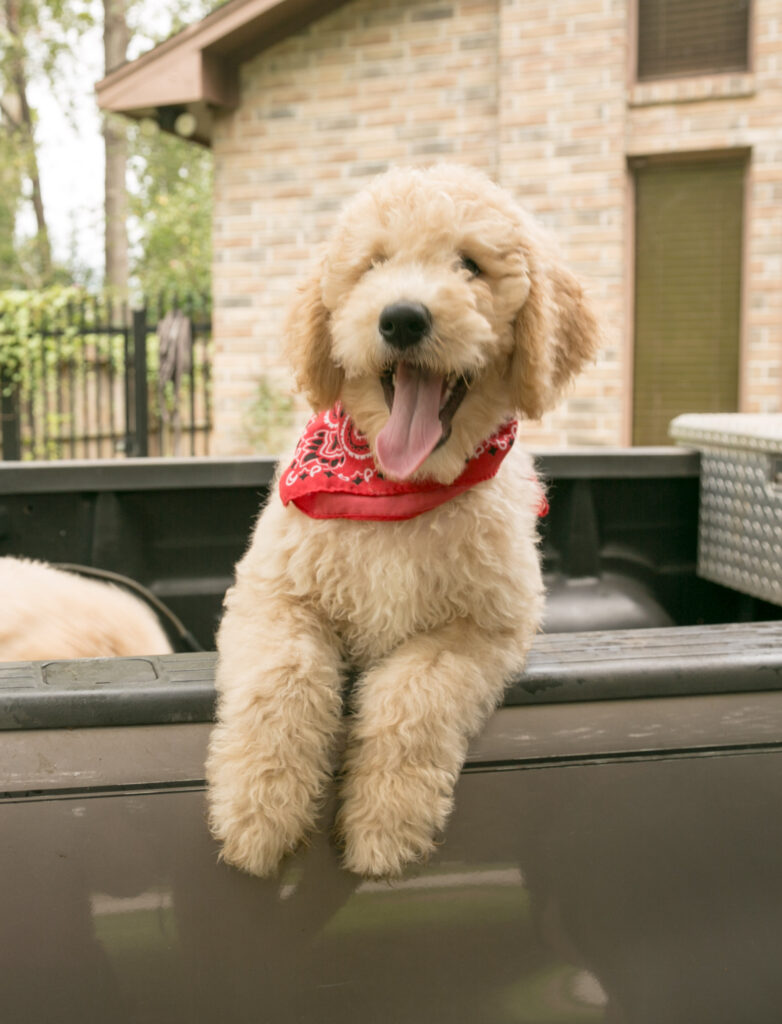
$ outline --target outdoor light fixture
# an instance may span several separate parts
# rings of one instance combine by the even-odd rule
[[[197,119],[191,112],[185,111],[177,116],[174,122],[174,129],[177,134],[184,138],[188,138],[192,137],[196,130],[197,124]]]

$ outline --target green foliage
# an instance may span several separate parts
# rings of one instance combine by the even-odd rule
[[[137,292],[151,295],[161,290],[170,293],[209,293],[211,284],[212,158],[210,151],[143,125],[130,128],[131,228],[133,245],[131,259],[133,283]]]
[[[122,429],[124,404],[125,336],[118,328],[130,325],[128,307],[79,288],[58,286],[40,290],[0,290],[0,388],[5,396],[14,396],[19,413],[23,458],[62,458],[68,443],[82,445],[90,438],[109,443]],[[148,310],[146,340],[149,430],[162,436],[158,439],[176,454],[193,413],[196,429],[204,430],[208,421],[211,350],[201,334],[193,348],[193,364],[174,379],[164,370],[160,336],[150,329],[162,310]],[[180,296],[185,312],[203,327],[208,306],[196,296]]]
[[[161,131],[153,121],[128,125],[129,151],[129,191],[132,288],[138,294],[153,295],[161,291],[170,294],[194,293],[207,295],[211,289],[212,153],[201,146]],[[165,7],[169,31],[159,38],[148,34],[150,0],[133,0],[128,7],[128,21],[135,39],[152,45],[204,17],[220,4],[214,0],[166,0]]]
[[[264,375],[259,378],[255,397],[244,419],[244,432],[247,439],[256,451],[261,454],[279,455],[289,444],[297,428],[294,400],[289,393],[275,384],[269,377]]]
[[[21,59],[30,78],[45,78],[51,88],[59,89],[62,83],[63,61],[74,58],[74,48],[81,33],[95,24],[94,7],[88,0],[17,0],[13,5],[13,23],[7,16],[0,24],[0,72],[11,84],[16,64]]]
[[[43,290],[12,290],[0,292],[0,386],[5,396],[14,395],[17,408],[24,411],[21,421],[24,458],[61,458],[64,450],[58,436],[76,419],[74,406],[77,382],[100,369],[111,368],[114,373],[121,367],[123,358],[123,339],[121,335],[112,335],[89,330],[101,326],[106,317],[106,307],[88,300],[82,290],[74,287],[54,286]]]
[[[92,5],[86,0],[15,0],[0,7],[0,287],[39,287],[63,278],[63,270],[51,267],[47,234],[41,221],[38,234],[24,239],[18,239],[18,222],[21,212],[33,194],[33,182],[38,183],[35,137],[36,111],[29,106],[28,85],[33,82],[43,82],[60,96],[64,115],[71,113],[63,83],[63,71],[68,59],[73,59],[81,32],[94,24]]]
[[[66,269],[49,266],[47,238],[18,236],[21,213],[31,203],[32,180],[37,178],[35,132],[36,110],[22,111],[20,83],[42,85],[57,95],[64,117],[72,117],[73,98],[69,94],[67,69],[78,61],[83,32],[101,20],[101,9],[91,0],[16,0],[12,5],[0,3],[0,289],[41,288],[59,282],[88,279],[84,269],[71,264]],[[130,142],[129,178],[132,283],[137,294],[160,291],[206,293],[210,290],[212,161],[210,152],[192,143],[116,119],[126,125]],[[203,17],[218,5],[212,0],[166,0],[162,6],[149,0],[126,0],[127,18],[138,52],[161,41],[148,31],[149,25],[166,25],[163,36]]]
[[[77,390],[81,395],[98,374],[103,374],[104,390],[109,390],[105,380],[120,380],[124,365],[124,336],[120,333],[108,333],[105,328],[111,323],[116,326],[116,310],[112,311],[108,300],[98,298],[77,287],[53,286],[47,289],[0,291],[0,386],[5,395],[15,395],[20,408],[25,410],[22,425],[25,458],[59,458],[64,455],[60,434],[73,424],[86,422],[81,409],[75,409]]]
[[[11,143],[9,136],[0,127],[0,287],[21,287],[24,283],[24,276],[21,259],[16,247],[16,225],[21,199],[21,173],[18,163],[18,150]]]
[[[0,292],[0,370],[6,390],[20,385],[23,389],[30,386],[26,371],[35,359],[42,359],[49,366],[59,357],[71,358],[78,354],[79,341],[78,330],[70,311],[82,302],[84,294],[80,289],[55,286],[38,291],[13,290]],[[62,331],[57,350],[48,334],[55,328]]]

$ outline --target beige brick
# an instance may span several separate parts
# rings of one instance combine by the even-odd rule
[[[426,163],[441,157],[463,160],[492,172],[556,233],[564,254],[585,277],[606,328],[606,345],[596,366],[583,376],[569,398],[540,425],[525,425],[525,435],[550,445],[625,441],[625,332],[632,286],[626,250],[632,212],[627,206],[627,156],[744,148],[753,150],[746,260],[746,376],[748,408],[779,411],[782,406],[778,375],[782,354],[782,171],[782,38],[776,0],[755,0],[756,61],[754,73],[673,80],[626,87],[628,0],[353,0],[242,66],[242,103],[236,113],[217,115],[214,146],[217,182],[215,212],[215,325],[219,354],[215,380],[230,391],[229,402],[218,402],[216,450],[240,451],[242,404],[251,398],[259,371],[290,380],[281,363],[280,324],[296,283],[309,269],[315,243],[325,239],[341,204],[367,179],[392,163]]]

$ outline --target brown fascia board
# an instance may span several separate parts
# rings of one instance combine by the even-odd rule
[[[183,30],[135,60],[117,68],[96,85],[98,104],[103,109],[138,118],[148,116],[163,107],[181,107],[187,109],[219,108],[233,109],[239,101],[238,68],[241,63],[341,5],[342,0],[230,0],[202,21]]]
[[[109,76],[98,85],[98,102],[102,109],[132,115],[135,111],[165,106],[183,105],[207,99],[216,105],[230,107],[235,105],[236,90],[222,75],[204,75],[204,56],[202,51],[184,48],[167,55],[167,59],[148,64],[130,74],[116,78]],[[127,65],[128,70],[134,68],[134,63]]]

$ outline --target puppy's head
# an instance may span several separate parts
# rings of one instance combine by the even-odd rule
[[[525,212],[483,174],[467,168],[443,165],[424,170],[398,169],[383,176],[345,208],[323,257],[291,310],[286,329],[289,351],[299,383],[315,409],[327,408],[339,398],[367,437],[382,469],[393,478],[428,476],[446,482],[456,477],[478,444],[516,411],[534,420],[554,405],[569,379],[597,352],[598,328],[577,281],[559,262],[547,240]]]

